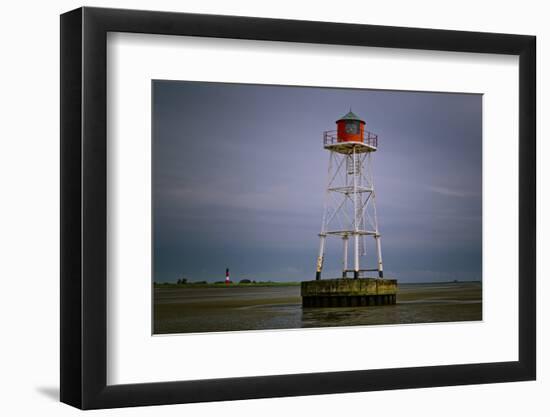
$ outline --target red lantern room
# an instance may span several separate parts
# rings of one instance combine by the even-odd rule
[[[366,123],[350,110],[346,115],[336,121],[337,126],[337,130],[325,131],[323,137],[324,148],[333,151],[345,154],[353,153],[373,152],[377,150],[378,144],[378,136],[375,134],[366,130]]]
[[[364,132],[366,123],[362,120],[350,110],[348,113],[338,120],[336,121],[337,127],[337,142],[363,142]]]

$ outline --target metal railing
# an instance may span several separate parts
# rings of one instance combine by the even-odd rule
[[[324,146],[328,146],[344,142],[344,141],[338,139],[337,130],[333,130],[331,131],[325,131],[323,134],[323,142]],[[368,131],[364,131],[362,139],[362,143],[363,143],[371,147],[378,148],[378,135]]]

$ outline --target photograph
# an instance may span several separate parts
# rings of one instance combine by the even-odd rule
[[[512,3],[468,0],[448,5],[434,0],[377,2],[222,1],[74,0],[32,1],[3,3],[2,128],[2,303],[2,416],[73,417],[338,417],[342,414],[412,417],[549,416],[550,362],[544,355],[550,349],[550,304],[542,299],[550,288],[550,205],[550,119],[539,104],[550,110],[550,26],[545,3],[532,0]]]
[[[168,334],[460,322],[482,320],[482,94],[230,83],[152,79],[152,265],[153,335]]]

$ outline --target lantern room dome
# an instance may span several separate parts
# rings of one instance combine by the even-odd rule
[[[358,121],[364,123],[366,123],[354,113],[350,110],[349,112],[335,122],[337,123],[343,121]]]

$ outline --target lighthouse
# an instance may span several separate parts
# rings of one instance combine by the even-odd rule
[[[319,249],[316,265],[315,280],[302,282],[301,293],[304,307],[338,307],[396,304],[397,280],[385,278],[382,258],[381,235],[379,228],[373,172],[373,156],[378,149],[379,143],[378,135],[367,130],[367,123],[351,110],[335,121],[336,129],[322,132],[323,147],[329,154],[328,168],[323,215],[319,237]],[[321,279],[326,253],[326,238],[341,240],[341,278]]]
[[[321,225],[319,254],[317,259],[316,280],[320,280],[325,254],[325,241],[328,236],[342,239],[342,277],[346,278],[350,273],[355,279],[374,273],[378,278],[383,278],[383,269],[381,239],[378,223],[372,165],[373,155],[378,149],[378,135],[366,130],[366,122],[351,111],[336,121],[336,130],[324,131],[323,136],[323,146],[330,154],[329,159],[324,211]],[[369,249],[368,238],[375,244],[371,248],[376,251],[376,265],[361,265]],[[351,260],[349,248],[351,242]]]

